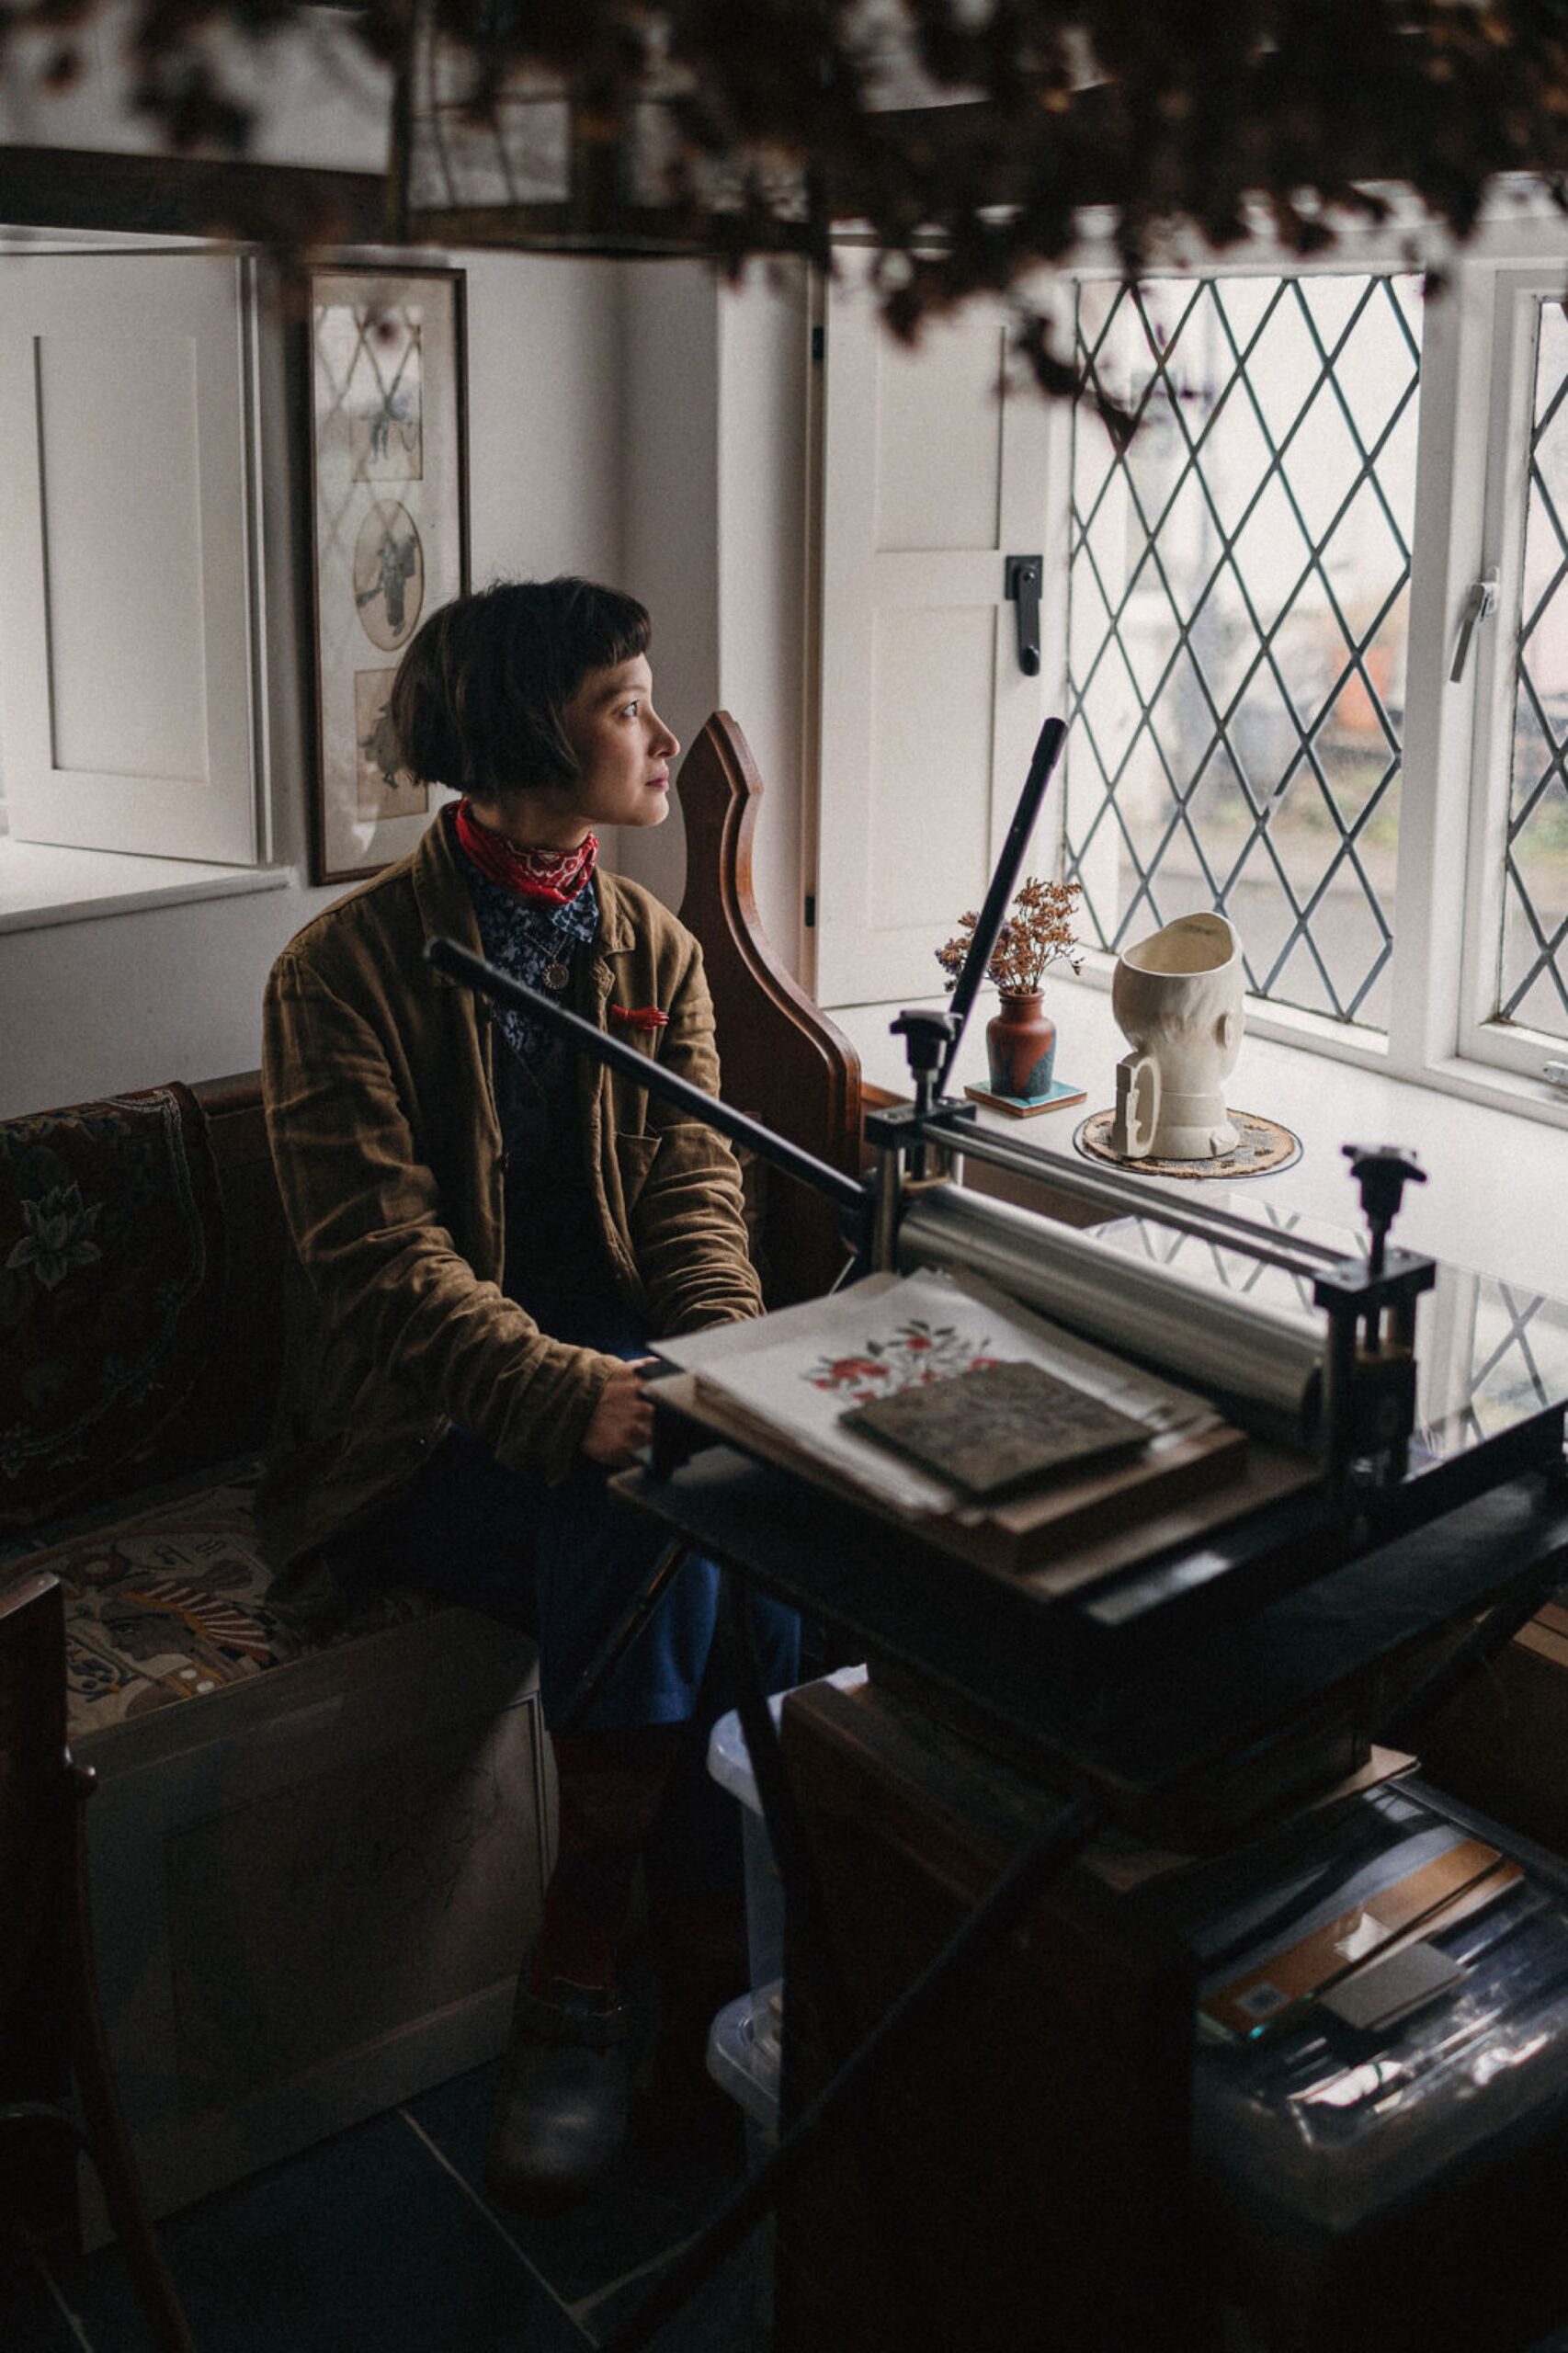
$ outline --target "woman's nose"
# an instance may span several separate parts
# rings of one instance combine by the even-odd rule
[[[680,748],[679,740],[657,714],[653,711],[653,716],[661,756],[672,759],[678,754]]]

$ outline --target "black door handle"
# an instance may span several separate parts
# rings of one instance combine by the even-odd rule
[[[1020,670],[1027,676],[1037,676],[1040,671],[1040,611],[1042,556],[1015,554],[1005,557],[1005,597],[1017,604],[1017,658]]]

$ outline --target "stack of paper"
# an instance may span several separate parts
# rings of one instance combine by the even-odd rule
[[[876,1275],[844,1291],[749,1324],[732,1324],[658,1344],[659,1356],[695,1377],[699,1391],[722,1401],[732,1416],[800,1452],[901,1513],[916,1516],[983,1514],[964,1493],[845,1426],[845,1412],[922,1384],[997,1361],[1030,1363],[1139,1422],[1154,1438],[1215,1427],[1219,1418],[1208,1404],[1045,1322],[972,1277]]]

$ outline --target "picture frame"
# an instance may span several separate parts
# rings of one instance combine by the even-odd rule
[[[416,782],[398,765],[387,722],[387,698],[403,652],[422,620],[469,586],[465,285],[461,270],[346,266],[318,268],[310,274],[305,374],[308,428],[316,763],[311,810],[311,881],[322,885],[370,876],[415,847],[444,791]]]

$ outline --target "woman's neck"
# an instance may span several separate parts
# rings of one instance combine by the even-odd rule
[[[550,809],[543,791],[507,802],[483,801],[470,795],[469,805],[479,824],[517,847],[553,853],[566,853],[580,847],[591,830],[587,822],[571,813]]]

